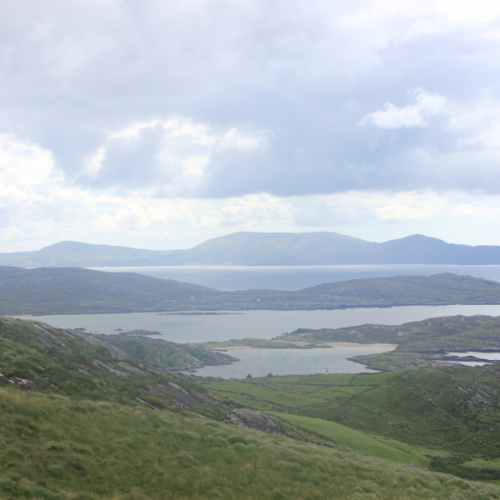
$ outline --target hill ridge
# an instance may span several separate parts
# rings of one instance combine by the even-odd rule
[[[29,269],[0,266],[0,314],[20,315],[25,314],[66,314],[127,312],[257,310],[301,310],[338,309],[358,307],[388,307],[414,305],[488,304],[500,304],[500,283],[480,278],[443,273],[431,276],[408,276],[361,279],[325,284],[297,291],[269,290],[246,290],[230,292],[221,292],[214,289],[173,280],[161,279],[134,273],[114,273],[78,268],[43,268]]]
[[[485,245],[473,246],[445,242],[437,238],[416,234],[380,243],[371,242],[334,232],[279,233],[237,232],[231,234],[210,239],[186,250],[149,250],[102,244],[94,244],[64,241],[30,252],[0,253],[0,265],[28,267],[96,267],[192,265],[260,265],[264,266],[303,265],[338,265],[423,264],[490,265],[500,264],[500,246]]]

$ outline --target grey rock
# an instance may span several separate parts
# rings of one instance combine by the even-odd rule
[[[38,389],[38,385],[35,383],[29,380],[16,377],[12,377],[8,379],[8,382],[13,385],[19,385],[21,389],[28,390],[33,390]]]
[[[281,431],[277,424],[266,414],[262,412],[258,412],[245,409],[235,409],[228,414],[230,421],[235,425],[250,428],[264,432],[269,433],[281,434]]]

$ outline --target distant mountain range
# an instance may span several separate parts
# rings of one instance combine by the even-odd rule
[[[8,266],[31,267],[165,266],[172,265],[251,265],[273,266],[290,265],[423,264],[444,264],[475,265],[500,264],[500,246],[470,246],[447,243],[441,240],[421,235],[414,235],[381,243],[375,243],[332,232],[300,233],[262,233],[241,232],[211,239],[188,250],[156,251],[106,245],[97,245],[68,241],[55,244],[34,252],[0,253],[0,265]]]
[[[221,292],[214,289],[171,280],[160,279],[133,273],[112,273],[80,268],[42,268],[30,269],[0,266],[0,314],[65,314],[155,311],[188,311],[295,310],[338,309],[356,307],[385,307],[409,305],[500,304],[500,283],[483,279],[444,273],[431,276],[408,276],[354,280],[317,286],[297,291],[269,290],[247,290],[231,292]]]

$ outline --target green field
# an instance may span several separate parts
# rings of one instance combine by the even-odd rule
[[[311,431],[327,437],[347,447],[371,456],[382,458],[401,464],[412,462],[421,467],[427,467],[429,464],[429,456],[437,454],[431,450],[423,448],[409,446],[397,441],[384,437],[373,436],[336,423],[320,419],[276,412],[272,413],[277,416]]]
[[[472,467],[464,465],[477,457],[487,461],[495,460],[500,454],[500,442],[497,438],[500,427],[500,396],[497,388],[500,366],[496,365],[475,368],[463,367],[429,368],[377,374],[333,374],[264,378],[248,380],[212,382],[205,385],[215,394],[232,399],[245,406],[278,413],[290,421],[296,417],[305,418],[303,427],[320,433],[355,449],[372,454],[376,439],[392,448],[395,441],[400,443],[398,449],[420,457],[432,468],[471,478],[495,480],[500,478],[500,470],[490,467]],[[339,440],[347,428],[360,433],[351,434],[352,441]],[[414,450],[428,449],[425,454],[433,457],[430,461]],[[393,450],[384,457],[398,462]],[[321,432],[316,427],[320,425],[325,426]],[[409,459],[416,463],[424,463]]]
[[[381,374],[319,374],[307,376],[290,376],[263,378],[248,380],[228,380],[209,383],[205,386],[242,404],[258,409],[272,409],[276,411],[284,410],[289,411],[306,407],[311,408],[320,407],[351,398],[354,394],[365,391],[381,385],[394,374],[383,373]]]
[[[451,498],[454,493],[462,493],[467,499],[500,498],[500,488],[459,480],[449,476],[420,471],[358,454],[338,446],[327,447],[298,442],[282,435],[271,435],[192,417],[185,417],[166,411],[160,413],[141,405],[127,406],[84,400],[78,401],[53,395],[26,393],[8,388],[0,390],[0,424],[2,431],[0,438],[0,499],[30,498],[56,500],[151,499],[173,498],[178,499],[330,499],[375,498],[394,499],[440,498]]]

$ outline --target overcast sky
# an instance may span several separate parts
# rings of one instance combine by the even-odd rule
[[[0,251],[33,250],[65,239],[157,249],[187,248],[212,237],[239,231],[336,231],[376,242],[419,233],[458,243],[500,245],[500,2],[436,0],[397,1],[291,0],[71,0],[0,0]]]

